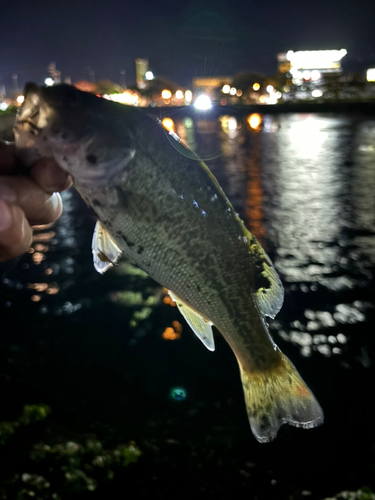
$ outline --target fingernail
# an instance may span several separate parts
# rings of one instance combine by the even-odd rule
[[[6,201],[9,202],[15,202],[17,201],[17,197],[15,191],[11,188],[5,184],[0,184],[0,200]]]
[[[9,208],[8,205],[4,202],[0,200],[0,231],[4,231],[8,229],[11,225],[12,221],[12,216]]]

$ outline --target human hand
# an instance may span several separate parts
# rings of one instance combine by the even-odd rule
[[[32,226],[54,222],[62,214],[62,204],[60,192],[69,188],[72,183],[70,176],[65,172],[51,159],[41,159],[35,162],[28,175],[15,175],[16,165],[15,148],[14,144],[8,144],[0,141],[0,262],[19,256],[28,250],[32,242],[33,233]]]

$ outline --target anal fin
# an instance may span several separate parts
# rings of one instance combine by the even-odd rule
[[[97,221],[94,232],[92,242],[93,261],[96,271],[102,274],[108,270],[111,266],[115,265],[122,252],[112,237],[99,221]]]
[[[214,351],[215,349],[214,339],[212,329],[212,323],[206,320],[198,313],[172,293],[169,290],[169,294],[174,302],[176,303],[179,310],[197,337],[198,337],[208,350]]]

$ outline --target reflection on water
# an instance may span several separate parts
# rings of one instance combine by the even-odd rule
[[[203,157],[210,158],[208,164],[242,219],[268,251],[283,280],[286,296],[284,307],[271,326],[272,333],[303,356],[310,356],[312,361],[330,357],[341,360],[347,367],[359,363],[366,369],[372,364],[373,355],[368,347],[373,305],[375,246],[375,121],[352,118],[317,115],[301,115],[234,117],[227,115],[211,121],[186,117],[168,122],[186,144]],[[124,372],[135,369],[127,347],[141,348],[138,354],[146,359],[138,370],[150,371],[148,382],[155,388],[158,383],[178,387],[181,379],[186,378],[186,364],[178,362],[172,354],[182,348],[195,348],[195,339],[166,292],[126,258],[102,277],[92,267],[91,241],[94,219],[77,194],[72,190],[63,194],[64,214],[53,227],[39,228],[29,253],[19,261],[16,267],[1,278],[2,296],[0,307],[7,310],[8,318],[15,318],[24,310],[40,315],[40,325],[58,316],[66,317],[83,329],[88,321],[93,329],[97,328],[98,345],[112,332],[119,332],[118,364]],[[171,353],[168,361],[173,367],[175,379],[166,381],[145,365],[157,366],[154,353],[160,346],[159,353]],[[101,363],[112,364],[101,352],[96,354]],[[127,358],[130,368],[119,360]]]

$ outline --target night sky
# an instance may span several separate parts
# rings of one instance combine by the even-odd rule
[[[135,81],[134,59],[138,57],[147,57],[153,74],[165,76],[183,85],[189,85],[194,76],[233,75],[240,71],[256,71],[271,75],[276,69],[276,55],[279,51],[310,49],[347,49],[348,53],[343,62],[345,71],[363,71],[366,67],[375,65],[375,0],[344,0],[340,1],[314,0],[258,0],[173,1],[167,0],[136,0],[132,1],[110,0],[105,1],[55,0],[2,0],[0,10],[0,85],[11,86],[11,74],[17,73],[20,87],[29,79],[41,84],[47,75],[47,64],[54,60],[63,77],[70,76],[73,81],[93,78],[93,71],[97,80],[107,78],[120,82],[120,70],[126,70],[126,82],[128,86]]]

